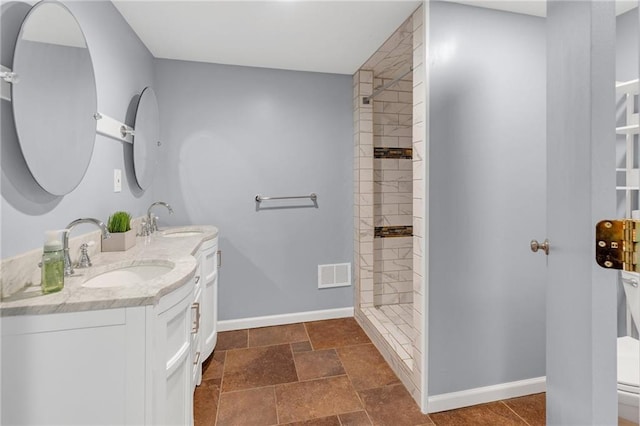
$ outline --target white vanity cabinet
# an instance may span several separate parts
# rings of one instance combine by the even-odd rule
[[[53,314],[8,316],[0,318],[1,336],[1,424],[14,425],[75,424],[136,425],[188,425],[193,423],[192,406],[192,360],[191,353],[192,323],[195,277],[181,287],[162,297],[157,305]]]
[[[106,425],[137,425],[145,423],[146,381],[152,370],[146,368],[147,341],[145,330],[146,309],[141,307],[69,313],[4,317],[0,321],[2,330],[1,369],[1,425],[101,424]]]
[[[65,289],[60,292],[42,296],[39,288],[31,286],[13,300],[0,301],[0,425],[193,425],[193,389],[201,380],[202,363],[212,352],[217,338],[218,229],[211,226],[171,228],[174,235],[166,231],[148,244],[139,244],[122,254],[110,253],[108,262],[65,280]],[[133,265],[171,265],[171,269],[160,276],[136,284],[116,282],[99,289],[85,285],[93,276]]]
[[[201,257],[201,270],[203,297],[202,296],[201,341],[201,357],[202,361],[206,360],[213,352],[217,339],[218,298],[218,274],[221,258],[221,254],[218,244],[218,236],[213,239],[205,241],[201,247],[200,253]]]

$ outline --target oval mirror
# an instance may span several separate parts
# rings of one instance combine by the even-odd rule
[[[133,159],[135,176],[138,186],[143,190],[148,188],[153,181],[157,163],[159,140],[159,113],[157,101],[154,91],[151,87],[146,87],[141,94],[139,100],[136,112],[133,141]]]
[[[59,196],[68,194],[80,183],[89,165],[93,151],[96,133],[96,121],[93,115],[97,110],[97,98],[93,65],[86,41],[78,22],[66,7],[54,1],[36,3],[23,22],[14,50],[13,72],[17,74],[18,81],[12,84],[12,100],[15,124],[20,146],[27,165],[36,182],[48,193]]]

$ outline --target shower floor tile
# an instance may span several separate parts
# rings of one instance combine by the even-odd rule
[[[399,304],[383,305],[375,307],[364,308],[363,311],[382,336],[396,352],[406,365],[411,369],[413,365],[413,350],[412,343],[415,337],[415,330],[413,327],[413,305],[408,303],[406,304]]]

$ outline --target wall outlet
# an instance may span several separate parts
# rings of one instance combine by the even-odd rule
[[[122,173],[121,169],[114,169],[114,192],[121,192],[122,188]]]

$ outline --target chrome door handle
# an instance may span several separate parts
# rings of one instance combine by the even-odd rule
[[[535,253],[536,252],[538,252],[538,250],[542,250],[547,255],[549,254],[550,246],[549,240],[545,239],[543,243],[541,245],[537,240],[533,239],[535,240],[531,240],[530,245],[531,251]]]

